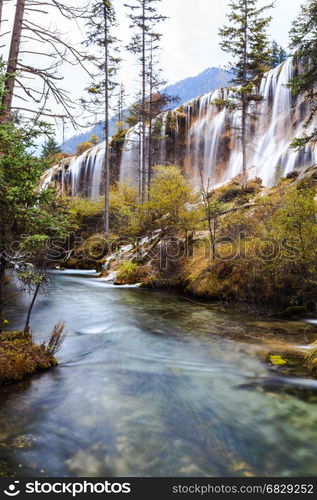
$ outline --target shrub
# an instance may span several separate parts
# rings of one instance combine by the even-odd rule
[[[187,259],[184,268],[184,277],[188,290],[195,294],[224,299],[250,302],[279,311],[289,307],[311,310],[316,309],[317,295],[317,231],[315,215],[317,209],[314,190],[295,187],[284,190],[278,189],[272,192],[269,200],[262,198],[263,204],[247,211],[238,211],[219,218],[218,238],[216,258],[212,259],[203,245],[195,249],[194,257]]]
[[[138,265],[137,264],[130,261],[128,261],[121,264],[117,273],[116,279],[116,283],[125,284],[133,284],[137,282],[138,269]]]
[[[158,166],[154,168],[154,177],[151,184],[149,194],[149,199],[142,208],[143,223],[146,227],[146,223],[153,228],[158,228],[171,233],[184,232],[194,229],[197,223],[197,212],[189,207],[198,201],[197,197],[193,193],[193,188],[187,179],[184,177],[179,168],[172,166]]]
[[[103,215],[104,205],[104,200],[101,196],[98,200],[94,200],[78,196],[67,200],[67,211],[70,225],[70,229],[74,231],[79,230],[89,230],[90,233],[92,229],[94,233],[97,229],[96,224],[99,220],[99,225],[101,224]]]

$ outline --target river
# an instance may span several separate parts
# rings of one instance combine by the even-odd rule
[[[211,305],[197,303],[171,293],[129,287],[116,287],[99,279],[92,273],[66,271],[54,273],[46,294],[39,298],[32,317],[33,332],[37,341],[46,338],[56,322],[66,320],[68,334],[58,357],[61,365],[53,370],[0,390],[0,475],[35,476],[315,476],[317,468],[317,405],[304,396],[306,386],[313,389],[317,386],[313,380],[284,377],[272,370],[259,351],[265,349],[246,339],[263,334],[271,342],[273,332],[290,331],[290,338],[302,343],[310,326],[300,322],[262,322],[247,316],[221,312]],[[26,300],[17,298],[17,304],[9,310],[10,325],[21,328],[25,316]],[[304,391],[284,390],[296,385]]]

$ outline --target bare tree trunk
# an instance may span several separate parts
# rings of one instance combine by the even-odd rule
[[[1,251],[0,262],[0,333],[4,332],[3,331],[4,319],[4,284],[5,274],[6,264],[6,260]]]
[[[142,200],[143,202],[145,198],[145,188],[146,166],[146,119],[145,115],[146,99],[146,38],[145,15],[145,0],[142,0],[142,17],[143,21],[142,30],[142,142],[141,169]]]
[[[149,72],[150,76],[149,81],[149,126],[148,149],[148,180],[147,191],[149,196],[151,180],[152,175],[153,159],[153,145],[152,124],[153,120],[152,115],[152,104],[153,82],[153,42],[151,42],[151,48],[150,59]]]
[[[0,33],[2,32],[2,28],[3,16],[3,8],[4,0],[0,0]]]
[[[34,294],[30,305],[28,310],[24,331],[25,334],[29,334],[30,332],[30,321],[31,315],[36,299],[42,283],[43,282],[39,281],[36,286]]]
[[[242,186],[244,189],[247,188],[248,181],[247,166],[247,117],[248,107],[246,101],[245,96],[243,96],[242,113]]]
[[[216,214],[213,214],[211,208],[209,188],[210,184],[209,177],[207,183],[207,187],[205,188],[202,170],[200,168],[201,189],[201,193],[202,199],[205,209],[207,222],[208,224],[208,229],[209,233],[212,252],[212,259],[214,260],[216,257]]]
[[[248,181],[247,168],[247,117],[248,107],[246,99],[245,90],[244,88],[242,98],[242,187],[245,189],[247,186]],[[244,87],[247,83],[248,59],[248,29],[248,20],[247,1],[245,0],[244,6],[245,10],[244,23],[244,70],[244,81],[243,83]]]
[[[105,60],[105,120],[104,125],[105,147],[104,172],[104,188],[105,192],[104,221],[104,231],[105,237],[109,237],[109,202],[110,180],[109,148],[109,88],[108,61],[109,57],[108,36],[109,36],[108,29],[108,20],[107,5],[105,1],[104,6],[104,20],[105,42],[104,52]]]
[[[25,4],[26,0],[17,0],[14,23],[13,28],[12,35],[5,80],[4,87],[4,94],[2,98],[2,115],[6,120],[11,112],[13,96],[15,81],[15,75],[17,70],[18,58],[20,49],[22,29],[22,26],[25,8]]]

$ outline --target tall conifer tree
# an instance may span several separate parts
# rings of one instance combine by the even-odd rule
[[[305,99],[311,108],[310,116],[306,124],[306,128],[310,127],[314,118],[317,113],[317,17],[317,0],[309,0],[301,7],[301,11],[297,19],[293,22],[293,26],[290,32],[291,42],[291,47],[294,51],[294,56],[296,57],[298,64],[296,73],[290,82],[290,87],[294,95],[304,94]],[[292,144],[295,148],[304,148],[307,144],[316,142],[317,138],[317,127],[303,137],[295,139]]]
[[[277,43],[274,39],[271,45],[270,64],[271,67],[274,68],[276,67],[286,60],[288,56],[287,53],[284,48]]]
[[[265,12],[274,5],[270,4],[259,8],[257,0],[231,0],[229,4],[230,12],[227,17],[229,22],[228,26],[224,27],[218,31],[222,39],[221,44],[222,50],[233,56],[229,66],[234,75],[232,81],[235,86],[231,90],[231,96],[228,100],[216,103],[241,110],[241,131],[242,153],[242,164],[243,186],[246,187],[248,178],[247,173],[248,122],[250,107],[251,103],[259,101],[263,98],[259,93],[258,86],[260,80],[265,72],[269,68],[270,60],[270,48],[266,30],[272,18],[265,16]]]
[[[129,17],[131,21],[131,26],[135,31],[128,49],[137,56],[141,66],[140,76],[142,81],[140,96],[141,139],[141,147],[139,180],[141,197],[144,201],[146,195],[147,179],[149,174],[148,169],[148,153],[146,133],[148,106],[149,98],[151,101],[151,85],[153,88],[153,64],[154,56],[153,51],[158,49],[157,43],[160,39],[161,35],[154,31],[154,27],[159,23],[165,20],[166,16],[161,15],[157,9],[157,3],[162,0],[131,0],[131,4],[124,4],[130,10]]]
[[[96,115],[100,114],[100,107],[103,106],[102,120],[104,124],[105,156],[104,159],[104,194],[105,198],[104,213],[104,233],[106,237],[109,235],[109,203],[110,181],[110,157],[109,134],[109,124],[110,102],[116,83],[113,78],[117,70],[121,59],[117,57],[118,45],[118,40],[113,34],[113,29],[116,25],[116,17],[112,0],[94,0],[92,7],[92,15],[88,24],[88,33],[87,44],[97,47],[98,52],[94,59],[98,71],[95,80],[88,90],[92,98],[89,106],[91,110],[96,112]]]

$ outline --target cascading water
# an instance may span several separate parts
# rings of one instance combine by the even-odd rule
[[[141,128],[140,124],[138,124],[132,128],[126,133],[122,154],[120,168],[120,182],[124,182],[128,179],[137,179],[141,156]]]
[[[215,105],[214,100],[228,96],[228,90],[221,89],[188,102],[175,110],[162,113],[154,120],[155,136],[160,135],[156,145],[155,164],[174,163],[181,167],[186,174],[197,186],[200,182],[201,175],[213,185],[227,182],[242,171],[242,158],[240,132],[241,117],[239,111],[233,112]],[[252,107],[255,117],[248,134],[247,155],[249,177],[260,177],[265,185],[274,185],[278,178],[296,169],[302,168],[317,161],[317,149],[308,149],[304,152],[298,152],[289,148],[293,138],[302,136],[305,131],[305,125],[310,113],[309,106],[304,103],[302,96],[293,97],[287,85],[293,74],[293,60],[290,58],[278,67],[268,72],[261,81],[260,90],[263,99]],[[71,192],[72,196],[80,193],[97,199],[101,191],[104,143],[100,143],[89,151],[72,160],[67,172],[63,176],[66,191]],[[116,160],[119,166],[118,180],[137,185],[140,169],[140,160],[142,153],[140,123],[127,131],[122,149]],[[43,187],[49,185],[54,176],[54,168],[43,177]],[[312,123],[311,128],[317,127],[317,123]]]
[[[103,141],[90,150],[84,153],[78,157],[73,159],[72,160],[68,169],[68,182],[71,187],[71,195],[75,196],[84,192],[89,197],[96,200],[99,196],[101,191],[103,164],[104,166],[105,145]]]
[[[302,135],[305,131],[304,125],[309,115],[309,106],[304,104],[301,96],[293,99],[287,84],[293,75],[293,59],[288,59],[285,63],[267,73],[261,83],[260,92],[264,99],[253,108],[256,119],[248,138],[248,166],[250,175],[260,177],[265,185],[273,185],[276,181],[278,176],[285,175],[295,169],[306,166],[310,163],[317,162],[317,150],[308,150],[304,153],[290,149],[290,144],[293,138]],[[220,110],[217,106],[212,104],[215,100],[226,96],[226,91],[217,91],[201,97],[198,101],[191,101],[185,106],[189,124],[187,133],[186,170],[193,177],[194,181],[199,178],[201,171],[205,180],[209,178],[213,184],[226,182],[240,173],[242,166],[241,142],[239,136],[239,129],[241,122],[240,111],[232,112],[225,109]]]
[[[303,103],[302,95],[293,99],[287,84],[293,75],[293,60],[290,58],[280,66],[268,72],[261,81],[260,92],[263,98],[253,109],[256,119],[248,138],[248,163],[249,175],[260,177],[265,185],[273,185],[279,176],[287,174],[293,170],[317,161],[317,150],[308,150],[303,153],[290,149],[291,139],[302,135],[305,131],[304,125],[309,115],[309,106]],[[191,101],[174,111],[174,132],[176,142],[180,142],[181,128],[180,117],[183,112],[186,116],[185,133],[185,153],[178,163],[196,184],[200,183],[201,172],[205,180],[209,178],[212,183],[217,184],[226,182],[240,173],[242,166],[242,156],[239,129],[241,122],[240,111],[232,112],[212,104],[218,99],[225,98],[229,91],[225,89],[212,92]],[[168,150],[169,139],[163,139],[163,137],[171,133],[171,127],[167,127],[168,114],[164,113],[161,117],[162,122],[162,140],[159,151],[159,163],[173,160],[173,152]],[[125,166],[124,171],[121,167],[121,180],[136,181],[132,171]]]

